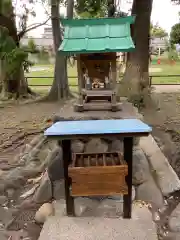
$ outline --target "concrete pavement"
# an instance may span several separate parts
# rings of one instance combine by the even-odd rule
[[[156,226],[152,221],[152,216],[148,209],[144,206],[142,207],[134,203],[133,210],[132,219],[115,218],[91,217],[76,217],[72,218],[70,217],[57,215],[49,218],[45,223],[42,231],[40,235],[39,240],[121,240],[119,239],[128,240],[157,240],[156,230]]]

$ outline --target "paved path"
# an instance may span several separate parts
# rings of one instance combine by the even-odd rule
[[[92,217],[77,217],[73,218],[64,216],[57,215],[53,217],[50,217],[44,225],[39,240],[121,240],[119,239],[128,240],[157,240],[156,228],[154,224],[151,219],[151,214],[147,208],[138,206],[133,206],[133,215],[132,219],[114,218]]]
[[[153,85],[153,89],[154,88],[156,92],[160,93],[165,92],[175,92],[180,91],[180,85]]]

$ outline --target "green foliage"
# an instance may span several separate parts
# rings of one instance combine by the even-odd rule
[[[179,43],[180,45],[180,23],[176,24],[172,27],[170,35],[170,40],[171,44],[178,44]]]
[[[102,17],[105,15],[107,1],[105,0],[77,0],[75,6],[75,8],[79,16],[83,18],[87,18]]]
[[[152,37],[161,38],[166,37],[168,35],[166,31],[157,24],[155,25],[151,24],[150,27],[150,34]]]
[[[36,53],[37,51],[37,49],[35,43],[33,39],[29,39],[28,44],[28,50],[32,53]]]
[[[6,77],[7,78],[14,74],[21,66],[22,64],[25,68],[26,71],[28,65],[32,64],[27,61],[28,54],[22,49],[17,47],[13,39],[8,34],[8,33],[7,29],[3,28],[0,28],[0,59],[3,64],[3,70],[4,74]]]
[[[170,60],[174,59],[173,60],[177,61],[178,59],[178,55],[176,51],[177,50],[170,49],[169,53],[168,54],[168,59]]]

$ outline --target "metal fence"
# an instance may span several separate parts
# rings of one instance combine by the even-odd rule
[[[150,75],[149,78],[149,84],[150,86],[155,85],[180,85],[180,74],[178,75]],[[179,82],[169,83],[168,84],[168,80],[166,84],[165,82],[163,83],[153,83],[153,78],[176,78],[174,77],[179,78]],[[35,77],[26,77],[27,82],[28,80],[29,79],[52,79],[55,77],[50,77],[42,76],[38,77],[34,76]],[[34,87],[32,86],[37,87],[49,87],[52,85],[50,84],[29,84],[29,86]],[[67,78],[72,79],[76,79],[79,77],[75,76],[70,76]],[[77,84],[70,84],[71,87],[75,87],[79,85]],[[121,79],[124,76],[120,76]],[[120,83],[120,81],[116,82],[119,83]]]

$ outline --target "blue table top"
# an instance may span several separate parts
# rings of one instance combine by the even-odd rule
[[[139,133],[141,135],[149,133],[152,131],[152,128],[138,119],[120,119],[116,120],[102,120],[70,121],[63,121],[57,122],[47,129],[44,134],[46,136],[58,136],[63,138],[63,136],[67,138],[69,136],[81,135],[85,136],[90,135],[97,135],[122,134],[120,135],[127,134],[132,134],[132,136]]]

